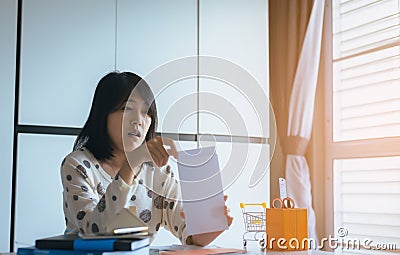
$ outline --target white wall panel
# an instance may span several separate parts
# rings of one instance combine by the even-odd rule
[[[46,0],[36,0],[34,1],[23,1],[22,43],[20,106],[20,124],[82,127],[89,111],[94,90],[100,78],[107,73],[115,68],[115,0],[87,0],[83,1],[77,0],[62,1]]]
[[[62,199],[62,187],[60,173],[61,162],[68,153],[71,152],[75,136],[40,135],[30,134],[19,134],[18,153],[17,185],[16,204],[15,239],[15,249],[27,245],[33,245],[36,239],[50,236],[63,234],[65,227]]]
[[[17,1],[11,0],[2,0],[0,4],[0,66],[0,114],[1,118],[0,123],[0,162],[2,162],[0,184],[0,199],[1,203],[0,210],[0,252],[5,252],[9,251],[9,242],[11,196],[13,139],[14,109],[14,96],[15,74],[16,44]]]
[[[196,61],[191,61],[191,65],[186,65],[182,68],[177,68],[175,64],[163,65],[169,62],[185,57],[197,55],[197,4],[195,0],[179,0],[165,1],[161,0],[141,1],[119,0],[117,16],[117,69],[124,71],[131,71],[147,78],[155,94],[159,113],[159,120],[158,131],[167,132],[195,133],[197,129],[197,117],[192,115],[197,110],[197,98],[195,94],[197,90],[197,85],[195,77],[179,81],[175,78],[182,79],[189,74],[193,76],[197,73]],[[148,74],[157,76],[157,80],[149,78]],[[170,79],[171,75],[175,77]]]
[[[200,79],[200,108],[203,112],[200,116],[200,133],[211,133],[246,136],[270,136],[262,128],[268,129],[268,115],[269,103],[267,99],[268,91],[268,31],[267,0],[248,1],[244,0],[224,0],[220,1],[202,0],[200,4],[200,55],[216,57],[231,63],[230,65],[222,61],[215,63],[207,59],[200,59],[200,74],[208,77]],[[239,121],[247,127],[241,128],[234,125]],[[239,120],[235,115],[241,116]]]

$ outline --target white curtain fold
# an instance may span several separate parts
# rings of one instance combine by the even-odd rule
[[[309,140],[311,135],[313,119],[315,96],[318,75],[321,47],[325,0],[314,0],[312,9],[301,51],[297,67],[290,97],[289,110],[288,115],[287,146],[299,146],[296,142],[291,143],[291,137],[298,137]],[[309,233],[309,237],[317,240],[315,213],[312,206],[311,186],[309,168],[306,159],[303,154],[297,155],[289,153],[286,158],[286,163],[285,174],[288,186],[288,195],[294,199],[297,207],[308,208]]]

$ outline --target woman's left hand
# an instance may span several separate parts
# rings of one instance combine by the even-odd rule
[[[207,245],[217,238],[220,234],[224,232],[224,229],[220,231],[211,232],[207,233],[197,234],[190,236],[187,242],[187,244],[192,244],[201,246],[205,246]],[[230,210],[229,209],[225,204],[225,215],[227,220],[228,226],[229,227],[232,223],[234,218],[229,215]],[[224,200],[226,201],[228,197],[227,195],[224,195]],[[184,218],[184,212],[181,212],[181,217]]]
[[[228,227],[230,227],[230,225],[231,225],[233,221],[233,217],[231,217],[229,213],[230,213],[230,209],[225,205],[225,215],[227,219]],[[224,201],[226,202],[228,198],[228,196],[226,195],[224,195]]]

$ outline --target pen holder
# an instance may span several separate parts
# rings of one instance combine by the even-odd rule
[[[290,251],[295,250],[308,250],[308,227],[307,208],[266,208],[266,233],[267,237],[266,248],[270,250],[286,250]]]

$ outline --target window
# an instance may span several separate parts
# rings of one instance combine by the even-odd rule
[[[333,197],[332,224],[330,229],[346,247],[346,240],[360,240],[360,244],[354,241],[352,245],[366,248],[363,242],[366,238],[371,241],[368,245],[381,249],[380,244],[394,244],[400,250],[400,167],[400,0],[331,0],[330,11],[332,24],[331,69],[331,83],[327,92],[328,109],[327,114],[327,156],[328,176],[332,177],[331,186]],[[338,229],[346,231],[338,233]]]

